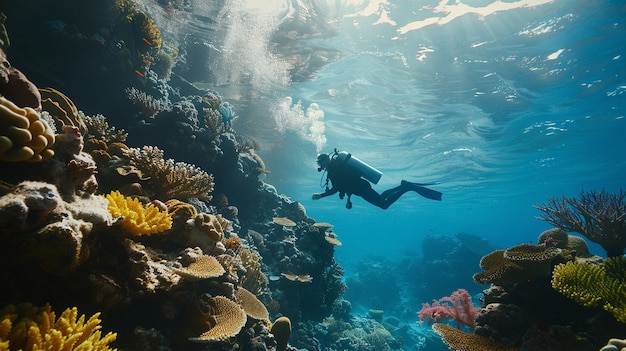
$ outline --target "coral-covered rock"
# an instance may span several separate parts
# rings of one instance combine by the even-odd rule
[[[3,96],[12,101],[18,106],[23,107],[30,107],[36,110],[41,110],[41,96],[36,86],[20,71],[16,68],[12,67],[8,60],[4,51],[0,47],[0,96]]]

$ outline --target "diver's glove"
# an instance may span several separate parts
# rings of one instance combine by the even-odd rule
[[[322,194],[318,193],[314,193],[312,196],[312,200],[317,200],[323,197]]]

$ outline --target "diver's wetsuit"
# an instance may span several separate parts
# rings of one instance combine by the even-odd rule
[[[371,188],[371,184],[366,180],[362,179],[358,170],[332,157],[327,167],[328,177],[331,183],[332,187],[320,195],[320,197],[325,197],[339,192],[342,199],[345,194],[349,196],[353,194],[361,197],[370,203],[382,209],[386,209],[405,193],[411,190],[415,190],[413,183],[403,182],[398,186],[391,189],[387,190],[380,194]],[[348,197],[347,209],[352,207]]]

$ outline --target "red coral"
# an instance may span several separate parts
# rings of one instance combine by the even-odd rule
[[[437,301],[438,300],[433,300],[432,306],[427,303],[422,303],[422,308],[418,313],[421,322],[426,318],[429,325],[446,318],[454,319],[456,321],[457,327],[464,325],[474,328],[475,324],[475,319],[478,313],[479,309],[474,306],[471,300],[469,293],[464,289],[458,289],[448,297],[443,297]]]

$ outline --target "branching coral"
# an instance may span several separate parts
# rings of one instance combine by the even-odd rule
[[[564,264],[557,265],[553,271],[552,286],[562,294],[574,300],[583,306],[590,307],[600,305],[606,310],[612,313],[619,322],[626,323],[626,258],[622,257],[609,258],[602,266],[586,263],[582,263],[571,261]]]
[[[95,138],[103,141],[106,145],[118,142],[121,143],[125,142],[128,134],[123,130],[118,130],[114,127],[110,126],[103,115],[87,116],[81,111],[77,112],[86,126],[87,130],[87,135],[91,138]]]
[[[141,149],[133,148],[124,151],[124,154],[129,161],[131,165],[138,169],[144,174],[150,177],[153,186],[153,190],[158,198],[166,199],[177,198],[190,198],[194,197],[208,199],[212,199],[210,194],[214,188],[213,177],[199,168],[183,162],[176,162],[172,159],[164,160],[164,152],[157,147],[151,146],[145,146]]]
[[[261,271],[260,256],[256,253],[243,248],[238,251],[243,267],[247,270],[240,280],[240,286],[244,287],[251,292],[258,295],[266,288],[269,281],[266,275]]]
[[[60,350],[89,350],[93,351],[108,350],[116,350],[109,348],[109,344],[116,340],[117,334],[110,332],[102,336],[99,313],[95,314],[86,320],[85,315],[78,316],[77,308],[67,308],[57,319],[49,304],[40,309],[29,304],[8,305],[0,313],[0,349],[22,350],[27,351]]]
[[[622,256],[626,247],[626,193],[622,190],[616,194],[611,194],[603,190],[599,192],[591,191],[587,192],[583,191],[578,199],[574,198],[550,198],[546,204],[539,204],[535,206],[542,212],[541,219],[567,231],[572,231],[580,233],[590,240],[597,243],[603,247],[609,257]]]
[[[114,218],[123,218],[120,225],[127,230],[130,234],[137,235],[149,235],[162,232],[171,228],[172,224],[172,217],[166,212],[161,212],[157,206],[151,204],[146,208],[135,198],[124,197],[119,191],[114,191],[105,196],[109,202],[108,208]]]
[[[152,96],[134,87],[130,87],[124,90],[129,100],[134,104],[141,108],[144,113],[149,116],[153,116],[160,112],[168,109],[167,103]]]

